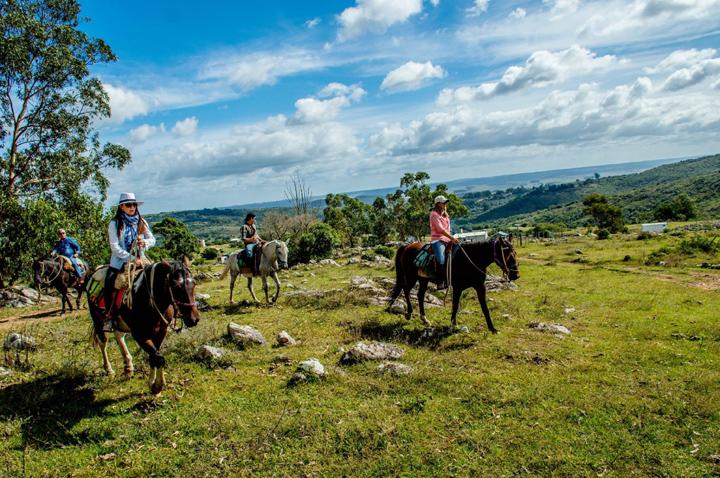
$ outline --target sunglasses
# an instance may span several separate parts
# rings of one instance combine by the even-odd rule
[[[128,207],[133,207],[133,208],[137,207],[137,204],[135,203],[124,203],[121,205]]]

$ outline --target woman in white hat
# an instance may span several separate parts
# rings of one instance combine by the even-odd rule
[[[117,210],[108,227],[108,236],[112,254],[105,282],[104,292],[106,320],[112,318],[113,309],[111,305],[114,288],[114,283],[117,275],[129,261],[133,261],[138,267],[142,267],[142,258],[146,249],[152,247],[155,243],[155,239],[148,225],[139,212],[138,206],[143,202],[136,200],[134,193],[125,192],[120,194]]]
[[[438,268],[437,272],[440,276],[442,280],[437,289],[443,289],[447,287],[445,268],[445,251],[448,244],[460,242],[457,238],[453,237],[451,233],[450,220],[447,210],[447,205],[448,199],[442,195],[438,195],[434,200],[434,206],[429,218],[431,234],[431,244]]]

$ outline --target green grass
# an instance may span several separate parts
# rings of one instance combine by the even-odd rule
[[[108,378],[101,373],[98,351],[88,346],[89,322],[85,314],[21,327],[39,339],[40,348],[28,356],[33,368],[0,379],[0,475],[15,476],[411,476],[712,476],[720,471],[707,457],[720,452],[720,334],[717,323],[719,271],[697,268],[700,262],[720,262],[718,256],[684,256],[666,267],[645,264],[648,256],[662,247],[677,248],[683,237],[664,236],[640,242],[633,233],[601,242],[580,237],[552,243],[531,243],[519,249],[521,273],[518,290],[491,293],[489,304],[499,335],[488,334],[474,294],[466,293],[458,322],[471,330],[430,341],[421,339],[422,327],[416,318],[409,322],[376,306],[362,306],[356,295],[338,292],[314,303],[281,297],[276,307],[227,306],[227,281],[202,282],[198,290],[210,294],[212,308],[193,331],[169,337],[163,347],[168,363],[169,389],[156,399],[146,392],[146,358],[130,340],[138,371],[134,379]],[[405,348],[403,362],[415,368],[412,375],[396,378],[376,373],[376,364],[338,365],[342,352],[362,338],[387,340]],[[307,289],[347,288],[351,276],[393,277],[394,271],[380,268],[311,266],[284,273],[282,280]],[[301,342],[296,348],[276,349],[269,346],[239,350],[223,338],[229,321],[256,326],[270,342],[283,328]],[[328,369],[327,379],[295,386],[287,385],[298,361],[316,356]],[[215,367],[193,359],[197,347],[208,342],[228,349],[228,359]],[[527,324],[536,321],[561,323],[573,331],[566,339],[528,329]],[[440,327],[449,325],[449,308],[428,310],[428,318]],[[294,364],[273,364],[273,357],[284,352]],[[110,345],[111,357],[118,370],[122,362],[116,346]],[[250,298],[241,280],[235,298]]]

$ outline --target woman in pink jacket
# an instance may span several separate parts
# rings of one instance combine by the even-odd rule
[[[447,287],[447,283],[445,269],[445,250],[448,244],[454,244],[459,243],[458,239],[452,236],[449,216],[447,212],[447,204],[448,200],[445,196],[439,195],[434,199],[434,206],[430,216],[431,244],[438,268],[437,272],[442,280],[438,285],[438,289],[443,289]]]

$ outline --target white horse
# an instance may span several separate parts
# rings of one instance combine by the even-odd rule
[[[288,269],[288,248],[285,242],[277,240],[267,242],[263,245],[261,255],[259,267],[259,273],[263,282],[263,288],[267,303],[276,302],[280,292],[280,282],[277,273],[280,268]],[[252,270],[248,267],[239,268],[238,257],[239,252],[235,252],[228,257],[225,268],[220,277],[221,280],[230,272],[231,277],[230,282],[230,304],[234,303],[233,298],[233,290],[237,276],[241,275],[248,278],[247,286],[255,302],[259,303],[253,289],[253,277]],[[271,301],[268,294],[268,286],[267,277],[272,276],[276,286],[276,291]]]

